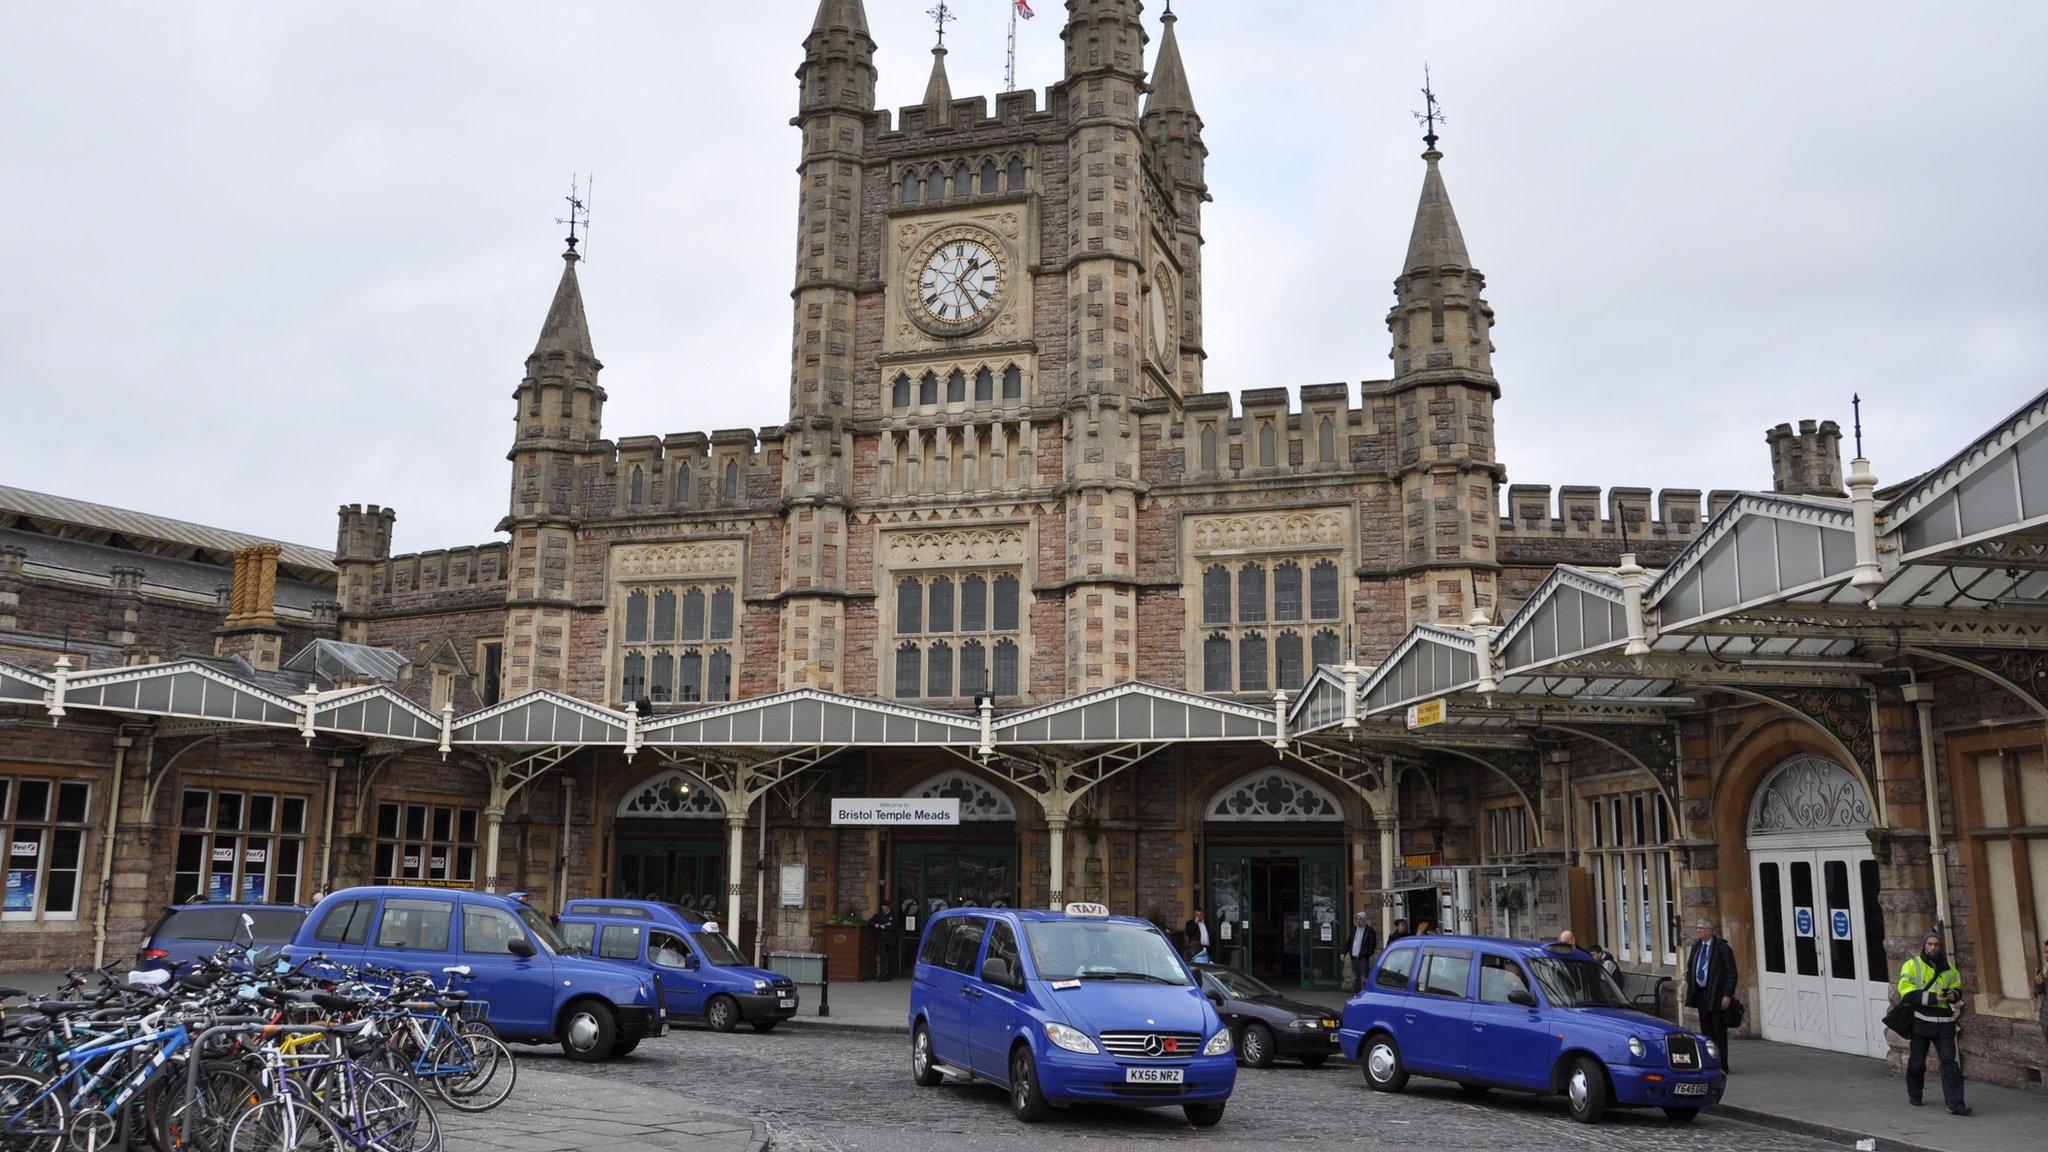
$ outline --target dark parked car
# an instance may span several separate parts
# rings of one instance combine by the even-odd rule
[[[283,945],[289,943],[310,911],[305,905],[229,902],[200,902],[167,907],[146,935],[135,958],[134,972],[166,972],[172,978],[193,967],[196,960],[213,954],[225,944]],[[252,926],[244,928],[243,917],[246,913]]]
[[[1340,1054],[1338,1013],[1332,1009],[1290,999],[1254,976],[1226,967],[1208,964],[1194,965],[1204,993],[1234,1034],[1238,1060],[1249,1067],[1268,1067],[1276,1057],[1298,1060],[1309,1068],[1319,1067],[1333,1054]]]

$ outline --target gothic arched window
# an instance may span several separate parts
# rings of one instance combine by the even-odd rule
[[[972,697],[985,694],[987,690],[986,648],[980,640],[968,640],[962,644],[959,654],[959,696]]]
[[[732,698],[732,657],[729,650],[722,648],[713,651],[708,659],[704,695],[705,701],[724,701]]]
[[[1335,562],[1327,559],[1316,562],[1310,573],[1310,615],[1313,620],[1331,620],[1339,618],[1341,611],[1340,604],[1338,570]]]
[[[1006,367],[1002,376],[1002,399],[1020,399],[1022,394],[1021,370],[1017,365],[1013,364]]]
[[[1336,666],[1341,660],[1339,635],[1333,630],[1323,629],[1315,633],[1311,641],[1311,655],[1313,664],[1317,666]]]
[[[927,653],[927,697],[940,698],[953,696],[953,650],[950,644],[941,642],[931,646]]]
[[[1021,156],[1012,156],[1007,167],[1007,174],[1006,189],[1012,191],[1023,190],[1026,184],[1026,177],[1025,166]]]
[[[677,597],[672,589],[664,588],[657,591],[653,600],[653,620],[652,639],[658,642],[673,641],[676,637],[676,617]]]
[[[963,161],[957,164],[953,172],[951,194],[956,197],[969,195],[971,191],[969,166]]]
[[[1202,599],[1202,619],[1205,624],[1222,624],[1230,622],[1230,573],[1224,565],[1216,564],[1206,569],[1203,574]]]
[[[1019,626],[1019,580],[1014,574],[1005,573],[998,576],[994,585],[993,629],[997,631],[1016,631]]]
[[[1277,448],[1276,433],[1272,422],[1262,422],[1259,428],[1258,437],[1259,467],[1268,468],[1276,466]]]
[[[891,392],[891,406],[897,408],[908,408],[911,403],[911,383],[907,374],[899,374],[893,382]]]
[[[1274,639],[1276,673],[1275,686],[1281,689],[1292,690],[1301,688],[1304,683],[1303,650],[1302,635],[1292,630],[1283,630]]]
[[[644,642],[647,638],[648,596],[644,591],[635,591],[627,597],[624,629],[626,642]]]
[[[1264,634],[1255,632],[1244,635],[1240,640],[1238,665],[1239,681],[1239,690],[1243,692],[1258,692],[1267,690],[1267,656],[1268,644]]]
[[[645,685],[645,658],[638,652],[628,653],[624,660],[621,682],[621,697],[628,702],[635,701],[646,694]]]
[[[1231,692],[1231,643],[1228,637],[1220,632],[1207,637],[1203,645],[1203,689],[1208,692]]]
[[[1273,571],[1274,591],[1274,619],[1278,621],[1298,621],[1303,618],[1302,573],[1300,566],[1291,560],[1276,565]]]
[[[673,668],[672,654],[665,650],[657,650],[652,654],[647,694],[652,702],[661,703],[671,700]]]
[[[643,505],[645,500],[645,480],[643,470],[639,465],[635,465],[632,470],[630,480],[630,491],[629,500],[630,506],[637,509]]]
[[[728,460],[724,469],[723,490],[724,500],[728,503],[736,503],[739,498],[739,487],[740,473],[739,466],[736,460]]]
[[[914,635],[922,632],[923,585],[917,579],[905,579],[898,584],[897,619],[896,624],[899,634]]]
[[[965,402],[967,381],[966,374],[961,369],[955,368],[949,375],[947,379],[947,402],[952,403],[960,403]]]
[[[729,585],[721,585],[713,590],[711,597],[711,614],[709,636],[713,639],[729,639],[733,636],[735,590]]]
[[[1265,568],[1260,564],[1252,563],[1242,567],[1238,574],[1239,608],[1238,623],[1262,623],[1266,620],[1267,592]]]
[[[922,376],[919,383],[919,404],[924,405],[935,405],[938,401],[938,378],[935,372],[927,370]]]
[[[926,630],[933,633],[948,633],[953,631],[954,603],[954,584],[950,577],[938,576],[931,581],[929,589]]]
[[[916,203],[920,198],[920,183],[918,174],[913,171],[904,173],[900,198],[906,203]]]
[[[685,593],[682,599],[682,616],[680,638],[684,640],[700,640],[704,637],[706,600],[704,591],[700,588],[691,587]]]
[[[963,578],[960,585],[960,632],[979,632],[985,629],[987,617],[987,581],[981,574],[970,574]]]
[[[673,502],[680,507],[686,505],[690,502],[690,473],[687,464],[678,464],[675,473]]]
[[[921,683],[921,650],[913,643],[904,643],[898,647],[896,659],[895,694],[898,698],[913,699],[918,697]]]
[[[1319,460],[1324,463],[1331,463],[1337,460],[1335,444],[1335,431],[1332,421],[1326,417],[1320,423],[1318,430],[1318,450]]]
[[[993,375],[988,367],[984,366],[978,369],[974,378],[974,399],[978,402],[985,402],[994,399],[994,390]]]
[[[926,179],[925,195],[927,199],[938,200],[946,197],[946,174],[942,168],[933,168]]]
[[[999,697],[1013,697],[1019,695],[1019,649],[1014,641],[1003,639],[996,644],[994,652],[994,668],[992,694]]]
[[[702,683],[702,655],[697,649],[690,649],[681,654],[678,660],[678,668],[676,698],[679,703],[695,703],[703,700]]]
[[[1204,423],[1201,428],[1199,440],[1198,468],[1204,472],[1213,472],[1217,470],[1217,432],[1214,424]]]
[[[979,190],[983,195],[998,191],[999,171],[993,159],[984,161],[980,173]]]

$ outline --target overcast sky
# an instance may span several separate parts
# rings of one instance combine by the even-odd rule
[[[636,3],[9,3],[0,55],[0,398],[0,481],[328,547],[340,502],[395,505],[399,551],[484,541],[505,509],[513,390],[559,273],[561,196],[572,172],[596,172],[595,230],[583,281],[614,437],[776,424],[785,419],[795,210],[795,71],[816,0]],[[2040,190],[2048,170],[2048,5],[2033,3],[1720,2],[1716,3],[1180,0],[1178,33],[1209,148],[1205,322],[1213,390],[1386,377],[1385,318],[1419,188],[1418,89],[1426,59],[1447,110],[1445,179],[1497,316],[1498,446],[1513,483],[1767,487],[1766,427],[1807,416],[1848,422],[1851,392],[1864,394],[1868,451],[1887,483],[1932,466],[2048,383],[2048,221]],[[915,103],[929,73],[928,0],[868,0],[885,106]],[[1006,0],[959,0],[948,65],[958,96],[1000,89]],[[1063,3],[1043,0],[1018,34],[1020,87],[1059,80]]]

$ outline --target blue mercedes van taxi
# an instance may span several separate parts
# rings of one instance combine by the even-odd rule
[[[714,1031],[731,1032],[742,1022],[764,1034],[798,1012],[800,995],[788,976],[748,965],[735,944],[699,912],[660,902],[616,899],[579,899],[569,901],[558,919],[562,936],[572,945],[600,958],[632,964],[659,980],[669,1017],[698,1016]]]
[[[1025,1123],[1043,1120],[1053,1106],[1085,1101],[1152,1107],[1180,1105],[1190,1123],[1206,1127],[1220,1121],[1237,1076],[1233,1037],[1166,936],[1146,920],[1110,915],[1103,905],[1075,903],[1060,911],[967,907],[938,912],[928,921],[914,968],[909,1009],[913,1079],[919,1086],[937,1086],[948,1074],[1008,1088],[1012,1112]]]
[[[1365,986],[1345,1007],[1339,1041],[1346,1054],[1358,1059],[1371,1089],[1398,1093],[1412,1074],[1452,1080],[1476,1090],[1495,1088],[1565,1096],[1574,1119],[1593,1124],[1611,1107],[1658,1107],[1682,1123],[1721,1099],[1727,1082],[1713,1041],[1632,1007],[1614,980],[1594,958],[1570,945],[1460,936],[1419,936],[1400,939],[1382,951]]]
[[[667,1026],[653,979],[631,967],[575,954],[547,917],[513,896],[412,885],[347,888],[323,899],[305,919],[285,953],[298,962],[319,954],[345,965],[370,965],[422,972],[439,979],[444,967],[467,966],[473,978],[466,991],[488,1005],[488,1024],[505,1041],[560,1044],[566,1056],[579,1061],[599,1061],[625,1055],[647,1037],[664,1034]]]

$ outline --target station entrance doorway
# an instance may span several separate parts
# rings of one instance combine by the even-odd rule
[[[1343,845],[1288,846],[1211,843],[1207,852],[1208,873],[1205,905],[1211,926],[1211,960],[1258,976],[1274,984],[1308,989],[1338,987],[1342,977],[1341,957],[1349,936],[1343,926]]]
[[[722,919],[727,908],[725,809],[719,800],[685,773],[673,770],[656,775],[625,795],[615,814],[615,856],[607,896],[668,902]]]

